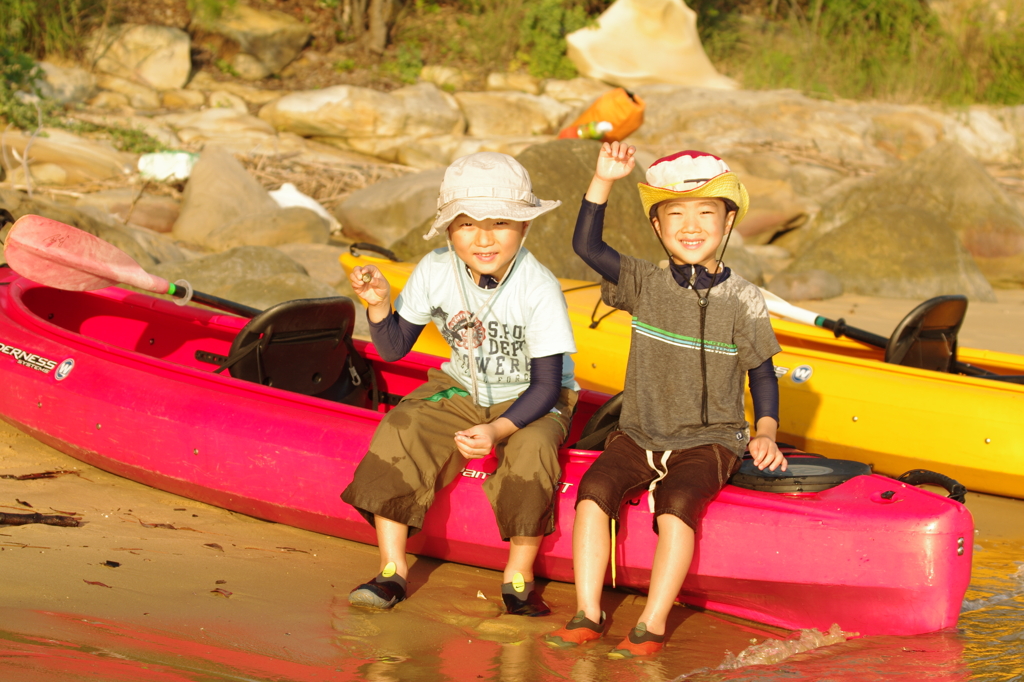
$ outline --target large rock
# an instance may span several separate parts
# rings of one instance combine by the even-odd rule
[[[422,83],[388,93],[355,86],[340,85],[313,91],[294,92],[263,106],[258,115],[276,129],[306,136],[334,137],[349,140],[412,137],[461,133],[465,126],[465,121],[454,99],[430,83]]]
[[[135,109],[158,109],[161,105],[161,96],[154,88],[129,79],[107,74],[99,74],[96,80],[97,86],[104,91],[122,95],[127,98],[129,105]]]
[[[572,108],[548,96],[538,96],[520,92],[457,92],[455,97],[465,114],[468,124],[468,135],[475,137],[517,136],[556,133],[561,121]]]
[[[199,27],[209,32],[225,36],[237,43],[241,52],[255,57],[267,70],[264,74],[277,73],[296,57],[308,41],[311,35],[309,26],[289,15],[275,10],[261,10],[238,3],[226,3],[221,13],[217,17],[205,12],[195,12],[194,23]]]
[[[326,244],[329,238],[329,227],[325,220],[308,208],[293,206],[245,216],[235,221],[218,227],[209,233],[205,239],[205,245],[216,251],[222,251],[243,245],[272,246],[293,243],[313,243]]]
[[[793,261],[784,273],[793,274],[823,269],[839,278],[845,292],[882,297],[924,299],[946,294],[962,294],[975,301],[996,301],[994,292],[967,250],[942,214],[931,212],[919,206],[908,204],[881,207],[861,213],[818,239]]]
[[[90,98],[96,90],[96,79],[92,74],[81,68],[73,66],[59,65],[45,60],[38,63],[44,77],[35,83],[41,96],[55,100],[62,104],[82,102]]]
[[[958,236],[968,252],[977,258],[994,286],[1024,287],[1024,215],[1014,201],[1008,197],[980,163],[956,143],[943,141],[906,163],[859,182],[825,205],[811,224],[780,239],[779,244],[797,253],[849,221],[892,207],[910,207],[941,216]]]
[[[136,82],[156,90],[169,90],[183,88],[191,71],[190,42],[189,35],[180,29],[162,26],[124,24],[109,28],[105,33],[94,38],[95,70]]]
[[[593,281],[598,281],[599,276],[579,259],[572,250],[571,240],[581,201],[593,176],[600,147],[600,142],[585,140],[557,140],[528,148],[517,157],[530,174],[535,194],[544,199],[562,200],[563,206],[534,220],[524,244],[545,265],[559,277]],[[614,249],[657,263],[666,256],[643,209],[636,185],[644,180],[644,174],[635,168],[631,174],[614,185],[606,211],[604,238]]]
[[[201,145],[213,142],[222,147],[228,147],[234,150],[248,149],[263,144],[271,144],[278,138],[275,129],[266,122],[256,117],[229,107],[182,112],[160,116],[156,119],[173,130],[183,143]]]
[[[44,128],[41,135],[33,136],[15,131],[6,132],[3,136],[4,153],[0,155],[0,162],[9,174],[22,165],[17,159],[27,157],[30,165],[43,164],[53,164],[61,167],[66,173],[66,184],[75,184],[125,178],[132,172],[135,164],[135,156],[115,150],[109,143],[82,138],[62,129]]]
[[[696,13],[681,0],[616,0],[597,20],[598,28],[586,27],[566,36],[568,46],[567,55],[582,75],[629,88],[655,83],[666,83],[734,90],[738,84],[717,72],[704,51],[696,27]]]
[[[152,272],[171,281],[186,279],[195,289],[252,307],[264,309],[281,302],[301,298],[318,298],[338,295],[332,287],[309,277],[302,266],[275,248],[264,246],[246,246],[186,262],[155,267]]]
[[[185,253],[164,236],[151,231],[127,226],[95,207],[75,207],[51,202],[37,198],[29,198],[25,193],[9,190],[0,190],[0,206],[9,210],[16,219],[29,214],[38,215],[76,227],[96,236],[114,245],[129,255],[145,269],[149,270],[158,263],[182,261],[186,258]]]
[[[444,168],[437,168],[382,181],[352,193],[333,211],[342,225],[342,233],[354,241],[368,242],[390,248],[413,230],[421,236],[427,231],[427,224],[436,215],[439,189],[444,176]],[[413,237],[411,245],[418,247],[413,253],[405,252],[404,257],[409,258],[437,246],[425,247],[421,237],[418,245]]]
[[[180,204],[172,197],[137,192],[136,188],[127,187],[85,194],[77,200],[76,205],[96,207],[122,221],[160,233],[170,232],[180,212]]]
[[[280,209],[267,192],[244,168],[231,154],[221,147],[211,145],[206,147],[193,168],[183,195],[181,212],[172,232],[177,239],[201,246],[205,245],[208,235],[220,226],[246,217],[264,215],[275,212]]]

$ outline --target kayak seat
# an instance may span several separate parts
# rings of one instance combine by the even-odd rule
[[[962,295],[948,295],[933,298],[920,304],[909,313],[895,329],[885,349],[884,362],[905,366],[942,372],[956,372],[957,336],[964,319],[967,307],[967,298]]]
[[[870,465],[847,460],[829,459],[813,453],[800,453],[787,460],[787,472],[778,471],[758,470],[749,457],[744,459],[739,470],[728,482],[740,488],[779,493],[819,492],[836,486],[856,476],[871,474]],[[602,451],[608,434],[617,429],[622,403],[621,391],[595,411],[582,430],[579,440],[571,447],[579,449]],[[779,443],[779,448],[791,450],[791,446]]]
[[[227,357],[215,358],[221,362],[216,372],[227,369],[232,377],[301,394],[320,397],[352,405],[369,406],[371,401],[376,402],[375,378],[371,364],[357,352],[352,342],[356,306],[347,296],[329,298],[292,300],[275,305],[250,320],[236,335]]]

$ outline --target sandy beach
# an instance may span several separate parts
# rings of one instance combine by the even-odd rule
[[[959,630],[914,637],[877,637],[857,639],[793,656],[780,664],[711,672],[733,655],[769,640],[790,637],[786,631],[679,606],[670,621],[669,647],[650,661],[609,661],[603,654],[623,637],[642,609],[644,597],[618,590],[606,593],[611,628],[599,645],[584,651],[555,651],[544,646],[538,638],[571,617],[575,595],[570,584],[548,582],[542,592],[556,613],[536,620],[503,615],[499,593],[500,573],[428,559],[416,559],[410,576],[411,598],[390,613],[373,613],[348,606],[347,591],[377,572],[377,553],[373,547],[258,520],[139,485],[74,460],[0,422],[0,512],[73,514],[84,522],[79,528],[42,525],[0,526],[0,679],[30,682],[57,680],[554,680],[673,679],[692,673],[693,680],[892,679],[1009,679],[1019,672],[1019,639],[1024,628],[1024,577],[1016,574],[1024,553],[1024,502],[971,493],[968,503],[977,523],[976,579],[966,598],[976,605],[963,614]],[[1024,292],[1001,292],[998,303],[971,305],[960,344],[1024,354]],[[805,307],[887,336],[915,302],[847,296],[830,301],[802,302]],[[9,476],[65,470],[51,479],[13,480]]]

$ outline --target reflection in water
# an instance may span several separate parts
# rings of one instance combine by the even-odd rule
[[[80,615],[0,609],[0,680],[39,682],[75,680],[153,682],[368,680],[375,682],[452,681],[528,682],[533,681],[609,682],[614,680],[710,682],[741,681],[833,682],[887,680],[954,682],[1024,682],[1024,538],[987,537],[981,532],[976,545],[972,582],[957,629],[913,637],[871,637],[855,639],[798,653],[776,663],[724,669],[730,661],[756,659],[755,654],[766,649],[766,639],[779,636],[763,628],[679,609],[666,650],[652,660],[609,661],[605,655],[631,623],[630,614],[641,607],[643,599],[616,593],[608,596],[620,599],[606,637],[596,645],[577,650],[555,650],[541,644],[538,634],[551,623],[495,615],[493,603],[471,601],[461,614],[442,609],[446,605],[422,595],[417,606],[410,601],[407,610],[381,615],[352,611],[342,604],[335,612],[336,624],[324,626],[323,638],[334,642],[335,660],[315,660],[254,651],[250,646],[122,625]]]

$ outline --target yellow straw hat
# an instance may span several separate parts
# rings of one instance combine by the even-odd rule
[[[646,174],[647,183],[637,183],[645,212],[649,215],[652,207],[664,201],[697,197],[727,199],[733,202],[738,208],[734,226],[743,219],[749,206],[749,197],[746,189],[722,159],[709,153],[687,150],[660,159],[650,166]]]

